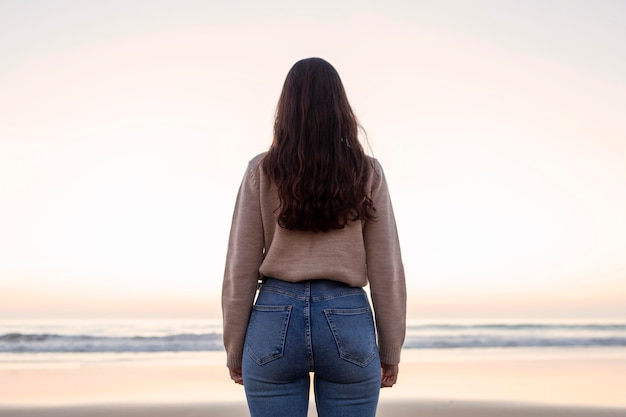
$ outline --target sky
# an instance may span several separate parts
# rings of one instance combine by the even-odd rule
[[[64,1],[0,0],[0,318],[220,317],[219,300],[227,240],[236,193],[248,160],[270,146],[275,107],[287,70],[299,59],[317,55],[331,62],[340,73],[352,105],[367,134],[365,145],[384,167],[396,212],[409,293],[409,317],[416,319],[623,319],[626,315],[626,133],[626,3],[618,1],[320,1],[303,5],[285,1]]]

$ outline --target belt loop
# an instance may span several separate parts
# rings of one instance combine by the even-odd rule
[[[264,282],[264,278],[263,277],[259,277],[257,280],[257,288],[255,294],[255,296],[253,300],[253,304],[256,304],[256,302],[259,296],[260,290]]]

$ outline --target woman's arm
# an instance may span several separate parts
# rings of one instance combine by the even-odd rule
[[[231,370],[241,368],[244,340],[254,298],[256,292],[259,273],[259,267],[263,259],[264,237],[260,206],[259,186],[251,165],[249,165],[238,192],[229,239],[222,290],[223,334],[224,344],[227,354],[227,365]]]

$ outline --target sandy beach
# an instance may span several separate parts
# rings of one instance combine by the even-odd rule
[[[621,390],[621,377],[626,374],[626,354],[617,349],[528,350],[513,351],[468,350],[462,351],[407,351],[404,356],[398,386],[382,391],[378,415],[382,417],[425,416],[433,417],[476,416],[487,417],[530,416],[626,416],[626,401]],[[0,372],[0,417],[118,417],[143,417],[248,416],[242,387],[235,385],[228,379],[221,352],[203,352],[195,355],[188,354],[134,357],[130,355],[75,355],[74,360],[61,363],[26,357],[19,363],[3,362]],[[310,416],[317,415],[311,402]]]
[[[400,401],[384,402],[379,405],[378,417],[414,417],[418,416],[443,417],[561,417],[569,416],[582,417],[623,417],[626,410],[588,407],[546,406],[510,403],[468,402],[470,401],[450,402],[426,401],[416,400],[412,401]],[[207,417],[243,417],[249,415],[245,403],[214,403],[210,404],[158,405],[107,405],[73,406],[5,408],[0,408],[0,416],[5,417]],[[311,417],[316,416],[315,411],[311,408],[309,413]]]

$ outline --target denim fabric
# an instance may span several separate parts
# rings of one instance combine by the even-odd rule
[[[298,417],[307,415],[310,389],[310,372],[314,372],[314,386],[316,406],[319,417],[362,417],[375,416],[381,381],[381,372],[373,318],[368,299],[363,289],[350,287],[334,281],[320,280],[291,283],[269,278],[262,285],[249,322],[246,338],[243,361],[243,379],[251,417]]]

